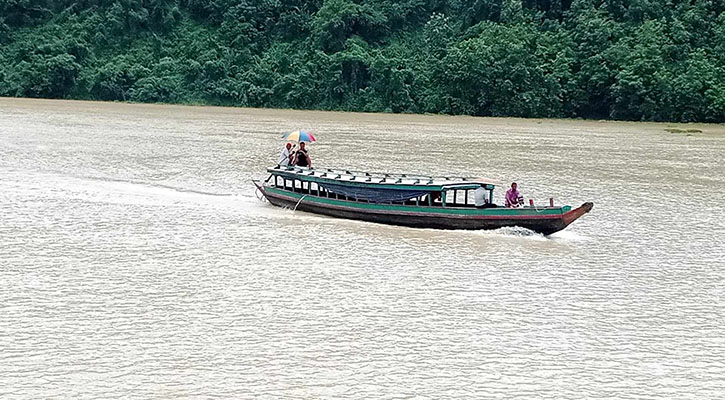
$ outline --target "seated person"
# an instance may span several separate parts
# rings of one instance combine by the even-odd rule
[[[494,204],[489,202],[488,191],[482,186],[474,190],[474,203],[477,208],[494,208],[497,206]]]
[[[523,206],[523,198],[517,189],[517,183],[513,182],[511,188],[506,192],[505,201],[505,207],[511,208]]]
[[[308,153],[305,147],[305,142],[300,142],[300,148],[295,152],[294,163],[296,166],[312,168],[311,161]]]

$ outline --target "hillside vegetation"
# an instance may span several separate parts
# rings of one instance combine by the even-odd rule
[[[725,122],[725,0],[314,0],[0,0],[0,96],[180,103],[406,113],[438,113],[492,116],[609,118],[629,120]]]

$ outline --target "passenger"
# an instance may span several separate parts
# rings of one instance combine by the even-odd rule
[[[278,163],[280,166],[286,166],[290,165],[292,159],[292,155],[291,151],[292,145],[291,143],[287,143],[285,147],[280,154],[279,160]]]
[[[511,188],[506,192],[505,201],[505,206],[509,208],[519,207],[523,205],[523,198],[517,189],[517,185],[514,181],[511,186]]]
[[[487,195],[488,191],[482,186],[481,186],[474,191],[474,203],[477,208],[488,208],[487,204],[489,204],[489,200]]]
[[[312,168],[311,160],[307,151],[305,147],[305,142],[300,142],[300,149],[295,152],[294,163],[296,166]]]

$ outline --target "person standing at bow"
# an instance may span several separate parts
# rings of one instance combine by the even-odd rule
[[[300,148],[295,152],[294,163],[296,166],[312,168],[311,159],[307,151],[305,146],[305,142],[300,142]]]

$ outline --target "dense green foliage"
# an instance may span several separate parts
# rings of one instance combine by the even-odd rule
[[[146,102],[173,102],[246,106],[418,113],[422,112],[498,116],[610,118],[614,119],[725,122],[725,0],[292,0],[0,0],[0,96],[67,98]]]

